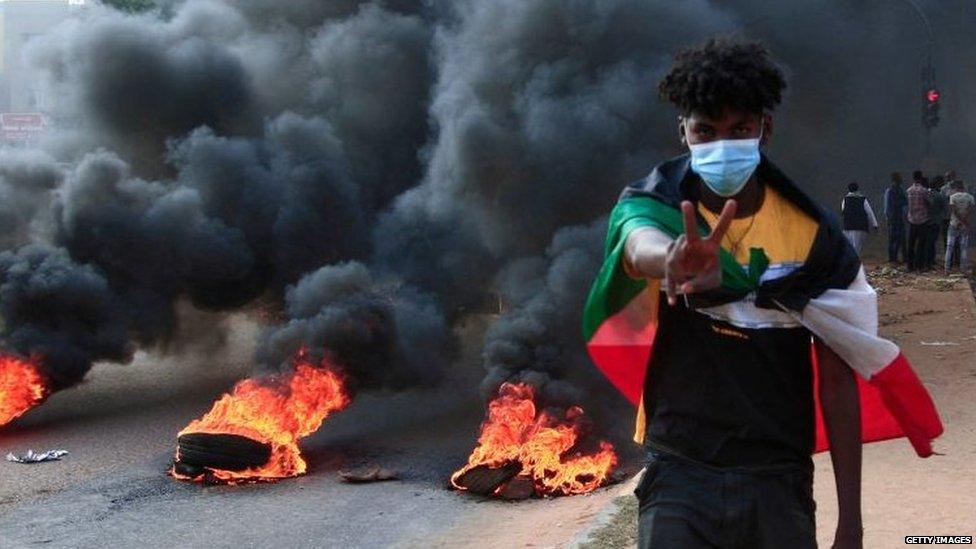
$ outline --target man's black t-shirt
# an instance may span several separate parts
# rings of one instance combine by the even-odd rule
[[[748,329],[734,326],[688,308],[681,300],[673,307],[661,298],[659,306],[659,324],[645,390],[645,408],[648,415],[647,444],[653,448],[719,467],[749,467],[784,464],[809,463],[814,443],[814,411],[809,331],[801,327]]]

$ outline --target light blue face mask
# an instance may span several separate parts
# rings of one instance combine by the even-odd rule
[[[760,138],[752,139],[721,140],[689,145],[691,156],[691,169],[700,176],[707,186],[716,194],[723,197],[731,197],[740,192],[760,163]]]

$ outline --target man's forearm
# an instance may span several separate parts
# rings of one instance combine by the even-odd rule
[[[853,372],[845,362],[820,340],[816,345],[820,376],[819,394],[829,441],[837,491],[839,512],[838,534],[852,535],[861,531],[861,477],[862,455],[860,403],[856,380]]]
[[[674,240],[661,231],[652,227],[642,227],[632,231],[628,236],[625,245],[625,258],[636,273],[643,277],[657,279],[663,279],[665,275],[668,250]]]

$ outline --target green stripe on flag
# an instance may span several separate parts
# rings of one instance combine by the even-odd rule
[[[583,321],[584,340],[589,341],[603,322],[621,310],[648,285],[646,280],[634,280],[625,274],[621,259],[627,237],[633,230],[642,227],[653,227],[674,238],[685,232],[682,212],[648,196],[621,200],[611,213],[605,247],[605,261],[591,288],[584,308]],[[762,276],[769,264],[768,258],[761,248],[750,248],[750,262],[746,271],[728,251],[722,248],[720,254],[723,288],[736,293],[746,294],[758,288]],[[698,227],[700,235],[705,236],[709,231],[707,225],[700,223]]]

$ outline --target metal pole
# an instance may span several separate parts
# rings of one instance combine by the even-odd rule
[[[916,13],[922,21],[926,29],[929,38],[928,47],[928,61],[931,62],[932,56],[932,48],[934,44],[934,33],[930,22],[924,12],[916,2],[915,0],[904,0]]]
[[[916,1],[917,0],[902,0],[911,7],[921,20],[926,30],[928,38],[924,65],[922,70],[923,84],[923,94],[928,89],[934,87],[935,83],[935,72],[933,62],[933,57],[935,38],[934,32],[930,21]],[[931,153],[931,137],[932,129],[926,125],[925,130],[925,156],[929,157]]]

